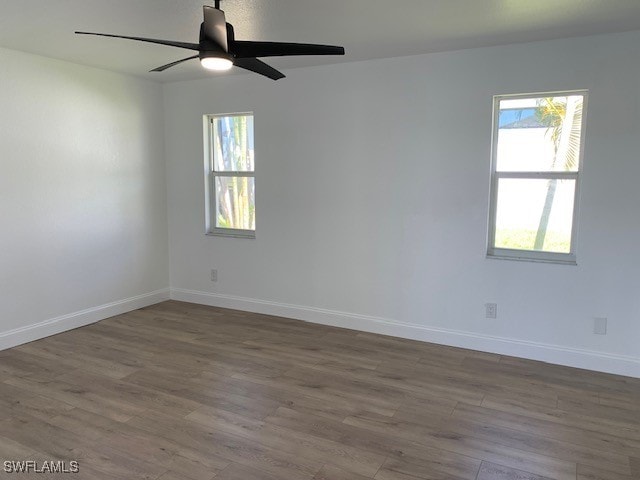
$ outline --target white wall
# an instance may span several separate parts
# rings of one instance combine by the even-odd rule
[[[640,32],[291,70],[279,83],[248,74],[165,85],[166,139],[168,166],[171,282],[173,298],[239,308],[521,356],[640,377],[640,218],[640,160]],[[576,266],[485,259],[489,186],[492,95],[583,88],[590,90]],[[253,240],[205,237],[202,114],[254,111],[257,176],[257,238]],[[593,316],[609,318],[608,336],[593,335]],[[484,319],[484,302],[498,303],[498,320]],[[209,281],[209,269],[218,268],[219,283]]]
[[[162,91],[159,85],[103,71],[7,50],[0,50],[0,349],[14,345],[157,301],[168,295],[168,261]]]

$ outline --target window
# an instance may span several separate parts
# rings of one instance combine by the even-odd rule
[[[254,126],[253,115],[249,113],[223,115],[205,115],[205,155],[207,204],[206,209],[207,234],[255,238],[255,172],[254,149]]]
[[[492,158],[492,177],[488,245],[488,256],[494,257],[575,264],[577,205],[584,136],[587,91],[574,91],[531,95],[494,96],[494,120]]]

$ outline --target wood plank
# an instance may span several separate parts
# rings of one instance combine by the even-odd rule
[[[180,473],[173,471],[169,470],[159,477],[157,480],[183,480],[186,478],[192,478],[194,477],[189,477],[180,471]],[[206,477],[201,477],[201,480],[212,480],[215,474],[211,474]]]
[[[367,400],[363,402],[361,396],[345,393],[328,385],[326,389],[321,383],[308,379],[283,376],[276,378],[261,378],[256,376],[241,374],[234,374],[233,378],[244,380],[270,387],[283,389],[298,395],[315,398],[323,402],[328,406],[333,403],[353,409],[370,411],[389,416],[393,415],[400,404],[386,401],[384,399],[376,399],[372,402]]]
[[[393,480],[406,477],[413,478],[429,479],[436,478],[445,478],[453,480],[475,480],[478,471],[480,467],[481,461],[473,458],[459,455],[455,455],[447,451],[443,451],[438,455],[426,455],[418,457],[409,455],[404,455],[400,457],[390,457],[374,477],[378,480]]]
[[[507,363],[518,369],[525,375],[533,376],[548,384],[557,384],[595,392],[603,391],[614,393],[636,395],[640,394],[640,382],[633,378],[574,368],[512,357],[503,357],[500,363]]]
[[[640,440],[640,429],[623,422],[609,418],[594,418],[585,413],[569,411],[533,405],[523,401],[501,399],[488,395],[482,400],[482,406],[494,410],[522,415],[576,428],[582,428],[589,431],[612,435],[616,435],[626,439],[636,441]]]
[[[415,383],[413,368],[403,364],[394,363],[390,364],[380,364],[374,369],[363,368],[351,365],[346,365],[332,360],[320,362],[309,368],[329,374],[333,377],[338,375],[352,382],[357,381],[377,384],[392,388],[403,394],[402,398],[406,404],[413,400],[419,399],[425,401],[417,403],[430,403],[430,406],[451,412],[457,402],[465,400],[469,403],[480,404],[484,395],[482,394],[459,389],[455,391],[445,388],[441,389],[435,388],[434,383]]]
[[[483,462],[477,477],[477,480],[553,480],[553,479],[536,475],[526,472],[488,462]]]
[[[216,480],[278,480],[280,479],[266,472],[255,469],[242,465],[236,463],[232,463],[215,477]]]
[[[124,401],[115,394],[109,394],[105,397],[94,391],[93,385],[79,386],[59,381],[41,382],[34,382],[25,378],[16,377],[7,379],[5,383],[47,398],[51,398],[59,402],[78,407],[97,414],[101,414],[117,421],[126,421],[145,409],[140,406],[136,406]]]
[[[166,470],[163,466],[146,461],[138,457],[134,454],[130,455],[125,455],[109,446],[102,445],[94,447],[86,446],[77,450],[77,459],[83,477],[87,471],[91,473],[94,478],[103,478],[143,480],[154,480]]]
[[[0,453],[2,456],[1,461],[24,461],[28,460],[39,461],[49,460],[50,456],[41,452],[39,452],[30,447],[26,446],[12,438],[2,435],[3,432],[0,432]]]
[[[285,406],[301,412],[328,418],[342,420],[349,415],[361,412],[369,406],[367,404],[335,396],[330,401],[310,395],[316,392],[308,392],[271,378],[261,378],[260,376],[242,375],[235,374],[231,377],[223,377],[204,371],[203,378],[207,381],[214,381],[221,388],[230,394],[236,394],[253,398],[257,397],[275,401],[280,406]],[[394,412],[385,410],[390,415]]]
[[[63,460],[72,460],[78,458],[79,448],[88,443],[91,439],[80,437],[37,418],[24,414],[0,421],[0,431],[2,435],[31,449],[48,455],[48,459]]]
[[[577,473],[577,480],[638,480],[639,477],[635,475],[626,475],[605,470],[592,466],[587,466],[578,464]]]
[[[480,423],[484,423],[524,432],[541,437],[546,437],[557,440],[584,446],[592,449],[624,455],[631,455],[640,452],[640,441],[621,437],[611,434],[595,432],[584,428],[566,425],[521,414],[515,414],[466,404],[459,402],[453,412],[453,417]]]
[[[290,453],[273,449],[265,446],[259,437],[250,439],[230,434],[220,430],[167,416],[144,412],[146,413],[130,420],[127,425],[142,429],[152,434],[172,441],[179,444],[189,445],[193,449],[200,451],[203,456],[211,455],[256,469],[265,471],[279,478],[294,480],[311,478],[320,470],[322,464]]]
[[[419,419],[420,423],[414,423],[394,417],[390,419],[385,417],[370,414],[345,418],[345,423],[375,432],[379,434],[386,434],[431,447],[438,448],[477,459],[481,459],[538,474],[552,476],[559,479],[574,480],[576,473],[576,464],[573,460],[559,458],[536,451],[529,451],[516,448],[511,446],[500,437],[492,435],[487,438],[476,436],[475,429],[461,427],[453,428],[436,418],[424,416]],[[625,469],[624,464],[618,468]]]
[[[361,475],[356,474],[350,471],[344,470],[329,464],[326,464],[313,478],[313,480],[371,480],[371,477],[365,477]]]
[[[265,398],[253,398],[239,394],[232,393],[225,390],[223,385],[216,381],[208,382],[201,378],[186,378],[179,375],[165,372],[159,372],[148,369],[144,369],[123,379],[123,382],[157,391],[170,396],[180,398],[193,404],[213,406],[254,418],[261,419],[273,411],[279,406],[278,402]]]
[[[569,411],[576,413],[577,412],[590,416],[594,418],[610,420],[620,423],[635,427],[640,427],[640,415],[638,411],[622,409],[614,406],[602,405],[595,404],[588,402],[580,402],[573,400],[559,399],[558,405],[558,409]]]
[[[255,438],[260,438],[263,445],[275,449],[292,453],[315,461],[322,462],[330,458],[333,464],[342,468],[360,475],[372,477],[384,463],[386,456],[373,454],[350,446],[343,443],[306,435],[297,431],[242,417],[234,414],[208,407],[204,407],[186,416],[186,419],[201,425],[207,426],[250,439]]]
[[[347,424],[303,415],[289,409],[281,408],[272,416],[268,417],[266,421],[292,430],[296,430],[309,435],[328,439],[368,451],[398,459],[405,463],[412,463],[414,469],[429,469],[443,473],[457,475],[462,478],[469,477],[473,478],[479,468],[480,460],[469,455],[461,454],[452,450],[440,449],[439,446],[421,444],[387,429],[372,431]],[[384,474],[389,476],[391,471]],[[384,465],[378,473],[383,470]]]
[[[9,377],[21,377],[28,378],[35,381],[46,381],[68,372],[68,367],[16,349],[10,349],[8,350],[0,351],[0,372]]]
[[[0,386],[0,411],[2,411],[4,416],[9,417],[25,414],[46,420],[56,416],[66,411],[72,410],[74,407],[68,403],[40,395],[35,395],[30,391],[16,387],[7,383],[2,383]]]
[[[40,345],[39,341],[18,347],[19,350],[33,355],[38,356],[66,367],[66,371],[74,369],[79,369],[112,378],[121,378],[136,371],[139,367],[129,365],[109,359],[98,358],[92,353],[85,353],[71,352],[64,344],[60,343],[52,345],[51,343]]]
[[[417,438],[441,433],[458,435],[480,439],[489,443],[517,449],[523,451],[561,460],[595,466],[615,472],[629,475],[630,469],[627,455],[610,451],[606,451],[577,444],[571,442],[572,438],[565,437],[559,440],[541,435],[537,435],[528,431],[505,428],[492,423],[462,420],[457,417],[446,419],[426,415],[418,418],[414,417],[405,418],[393,417],[402,421],[393,424],[391,428],[405,431]],[[349,417],[344,421],[353,424],[359,420],[354,417]]]
[[[640,478],[640,456],[636,457],[630,457],[630,464],[631,468],[632,476],[639,478]]]

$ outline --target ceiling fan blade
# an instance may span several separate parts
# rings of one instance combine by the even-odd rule
[[[296,43],[272,42],[249,41],[234,41],[232,45],[232,54],[238,58],[284,56],[307,55],[345,55],[344,47],[336,46]]]
[[[228,52],[227,27],[225,15],[222,10],[205,5],[203,8],[204,10],[204,33],[207,39],[211,40],[221,47],[226,52]]]
[[[156,39],[145,38],[139,37],[125,36],[109,34],[86,32],[76,31],[75,34],[84,35],[89,35],[116,38],[126,39],[149,43],[172,46],[187,49],[199,51],[199,44],[190,43]]]
[[[280,72],[272,67],[261,61],[255,58],[235,58],[234,61],[234,65],[241,68],[254,72],[272,79],[277,80],[285,77],[285,75]]]
[[[150,71],[151,72],[161,72],[167,69],[186,61],[193,59],[199,58],[199,54],[194,56],[188,57],[156,68]]]

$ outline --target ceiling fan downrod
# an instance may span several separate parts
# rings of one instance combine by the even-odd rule
[[[221,4],[221,0],[215,0],[215,8],[219,10],[221,9],[220,4]]]

